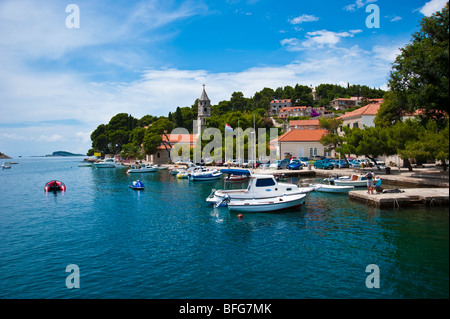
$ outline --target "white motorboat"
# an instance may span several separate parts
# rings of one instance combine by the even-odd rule
[[[146,166],[139,167],[133,166],[131,167],[133,168],[128,169],[126,173],[128,174],[133,173],[145,173],[156,172],[157,170],[158,169],[149,165]]]
[[[334,185],[341,186],[346,186],[363,187],[367,187],[367,178],[363,175],[358,175],[354,174],[348,179],[336,179],[333,181]],[[379,179],[375,179],[373,180],[374,184],[378,182]]]
[[[275,197],[271,198],[261,199],[253,199],[230,201],[228,204],[228,208],[230,211],[249,212],[269,212],[282,210],[289,209],[299,209],[305,201],[306,194],[297,194],[295,195],[288,195]]]
[[[205,169],[201,168],[196,170],[195,170],[191,173],[188,174],[188,178],[192,181],[203,181],[216,180],[221,178],[223,173],[215,169],[213,170]]]
[[[190,176],[188,175],[194,172],[194,171],[198,169],[199,168],[195,165],[191,163],[187,163],[187,168],[185,169],[177,169],[178,173],[177,174],[173,174],[179,179],[186,179]]]
[[[115,159],[111,158],[107,158],[102,161],[97,163],[92,164],[97,168],[118,168],[122,167],[121,163],[118,162],[117,163]]]
[[[273,175],[251,175],[249,178],[248,187],[245,189],[215,190],[210,194],[206,200],[207,202],[216,206],[224,206],[227,204],[224,200],[228,198],[229,202],[247,200],[264,200],[282,196],[291,195],[308,194],[315,189],[312,187],[299,187],[298,185],[276,181]]]
[[[5,162],[1,165],[2,169],[11,169],[11,162]]]
[[[156,168],[158,170],[166,170],[169,168],[166,166],[156,165],[152,165],[152,167]]]
[[[354,190],[354,186],[341,186],[325,184],[311,184],[310,186],[314,188],[314,190],[319,192],[336,193],[348,193],[349,191]]]
[[[328,183],[333,184],[335,180],[342,180],[346,181],[350,180],[351,176],[341,176],[335,175],[331,175],[327,178],[323,179],[323,183],[324,182]]]
[[[251,174],[252,173],[248,170],[244,169],[222,169],[221,172],[229,175],[224,179],[225,181],[234,182],[243,182],[248,180],[248,178]]]

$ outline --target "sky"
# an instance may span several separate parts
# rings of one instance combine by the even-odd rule
[[[43,0],[0,0],[0,151],[12,157],[45,155],[60,150],[84,154],[91,148],[90,134],[98,125],[108,123],[111,117],[122,112],[140,118],[145,115],[166,116],[178,107],[191,106],[201,94],[204,83],[212,105],[230,99],[233,92],[240,91],[247,98],[266,87],[271,88],[300,85],[316,86],[322,83],[346,85],[350,83],[385,89],[391,65],[399,51],[411,40],[411,35],[419,29],[420,19],[441,10],[446,0],[320,0],[312,1],[260,0],[184,1],[162,0],[77,0],[65,1]],[[379,26],[374,26],[378,16]]]

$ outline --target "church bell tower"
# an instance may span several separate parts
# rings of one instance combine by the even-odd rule
[[[206,121],[205,123],[206,118],[210,117],[211,106],[211,102],[206,93],[205,89],[205,85],[203,83],[203,90],[201,96],[198,101],[198,114],[197,121],[198,129],[197,131],[199,135],[203,130],[204,130],[206,126]]]

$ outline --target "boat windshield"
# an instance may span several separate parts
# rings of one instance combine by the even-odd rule
[[[275,181],[271,178],[265,178],[263,179],[258,179],[255,186],[258,187],[262,187],[273,186],[275,185]]]

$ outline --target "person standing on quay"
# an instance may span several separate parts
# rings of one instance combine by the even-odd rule
[[[365,176],[367,179],[368,194],[373,194],[375,186],[374,185],[374,181],[373,183],[374,178],[373,169],[371,169]]]

